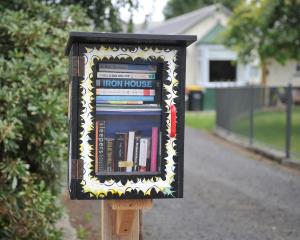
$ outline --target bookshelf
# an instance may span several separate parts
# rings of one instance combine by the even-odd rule
[[[95,82],[95,121],[95,161],[94,167],[96,176],[106,175],[151,174],[156,175],[160,173],[161,165],[161,134],[162,136],[161,121],[162,113],[160,88],[162,80],[162,65],[157,63],[122,63],[104,62],[98,61],[94,70]]]
[[[69,137],[68,184],[71,199],[132,199],[177,198],[183,197],[184,129],[185,69],[186,47],[196,40],[196,36],[97,33],[70,32],[65,54],[69,56],[70,93],[69,98]]]

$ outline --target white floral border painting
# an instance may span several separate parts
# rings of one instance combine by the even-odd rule
[[[175,180],[175,163],[174,158],[176,155],[176,136],[169,135],[164,147],[166,152],[165,163],[165,175],[163,178],[159,177],[137,177],[135,181],[127,180],[125,184],[120,181],[109,179],[102,182],[96,177],[92,175],[93,171],[93,155],[94,147],[90,142],[92,133],[94,133],[93,116],[93,111],[95,107],[93,104],[94,97],[93,92],[93,67],[95,60],[100,61],[103,59],[130,59],[134,61],[135,59],[152,60],[161,59],[167,63],[167,76],[163,83],[163,87],[167,95],[164,99],[166,110],[166,129],[169,134],[171,130],[170,122],[171,118],[170,106],[175,105],[175,100],[178,96],[177,87],[178,83],[176,69],[179,65],[176,65],[177,50],[171,49],[145,48],[136,47],[135,49],[101,46],[97,48],[85,48],[84,59],[85,59],[84,68],[84,75],[83,79],[80,83],[80,99],[82,106],[80,114],[81,125],[80,136],[80,157],[83,161],[83,178],[81,182],[84,193],[88,193],[91,197],[102,198],[106,197],[109,193],[120,197],[128,192],[134,191],[141,192],[146,196],[150,196],[151,191],[155,191],[169,197],[173,196],[172,184]]]

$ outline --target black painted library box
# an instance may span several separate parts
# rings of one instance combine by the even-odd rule
[[[69,58],[69,148],[68,171],[68,184],[71,199],[132,199],[155,198],[183,198],[184,119],[186,47],[196,40],[196,36],[184,35],[155,35],[135,34],[71,32],[66,47],[66,54]]]

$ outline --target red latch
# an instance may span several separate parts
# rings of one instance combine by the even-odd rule
[[[171,124],[170,137],[175,137],[176,135],[176,109],[175,105],[172,104],[170,107],[171,117]]]

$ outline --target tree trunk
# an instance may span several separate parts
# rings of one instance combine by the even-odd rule
[[[264,89],[266,87],[267,83],[268,67],[266,62],[264,61],[262,61],[261,64],[262,75],[261,76],[261,85]]]
[[[263,106],[266,106],[268,102],[267,85],[267,81],[268,69],[267,62],[263,60],[261,60],[261,70],[262,72],[261,77],[261,81],[262,95],[261,97]]]

